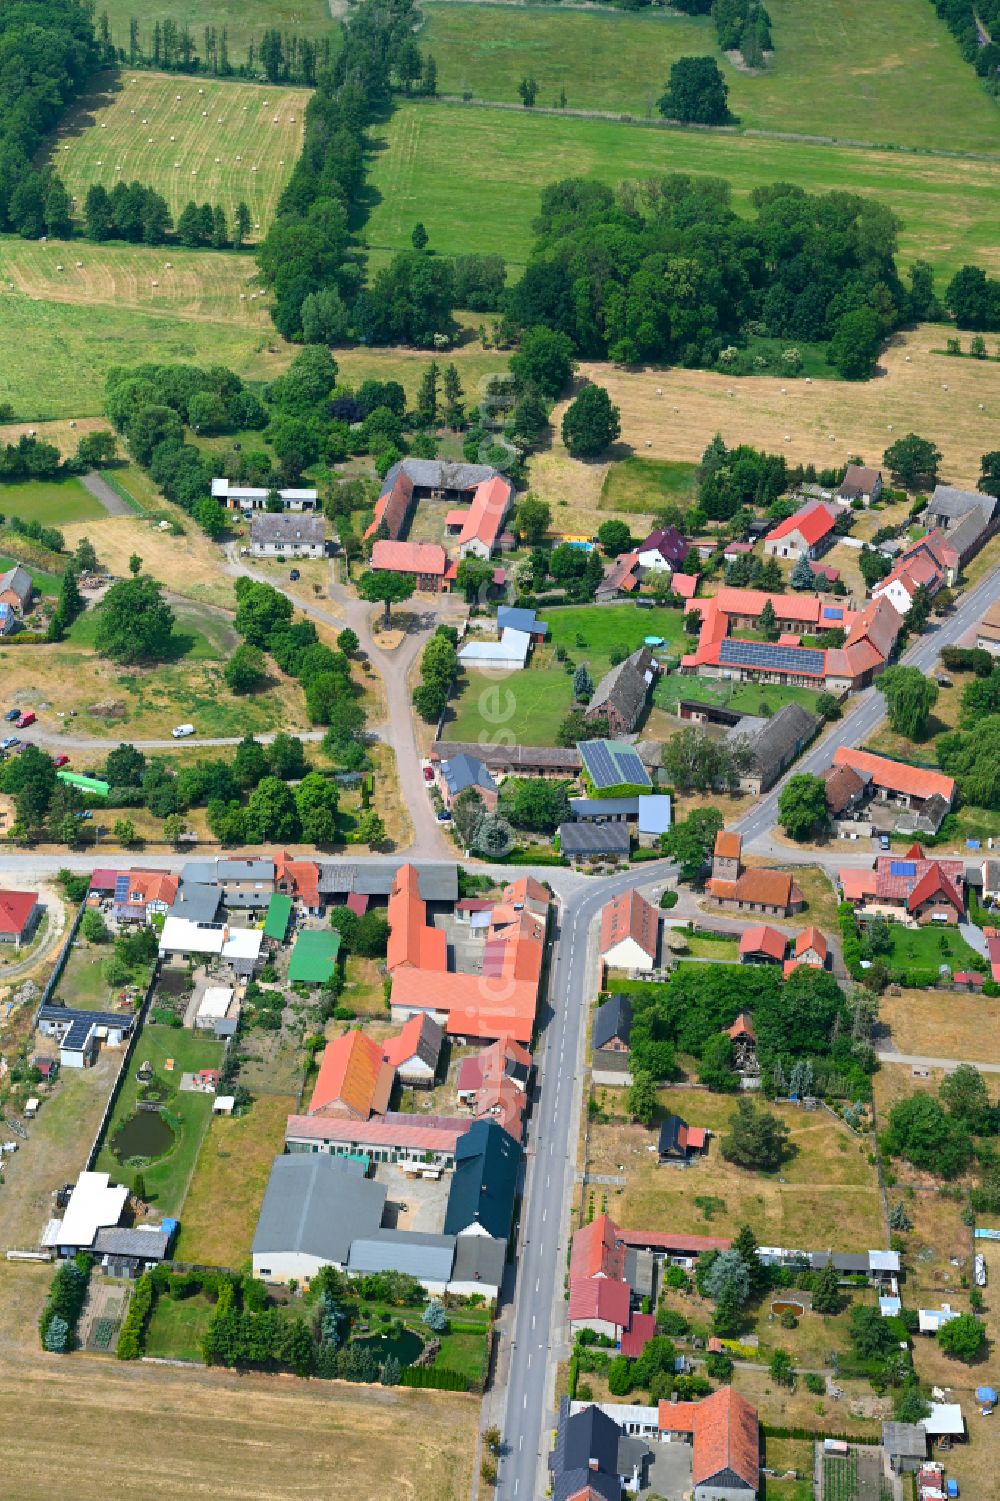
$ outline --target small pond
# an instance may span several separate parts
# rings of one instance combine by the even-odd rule
[[[772,1314],[779,1315],[789,1312],[798,1317],[803,1316],[806,1311],[805,1304],[791,1299],[772,1300],[771,1307]]]
[[[156,1159],[163,1156],[173,1147],[176,1133],[160,1112],[147,1110],[137,1112],[123,1122],[111,1142],[111,1148],[118,1160],[123,1163],[134,1158]]]
[[[423,1342],[417,1334],[405,1328],[397,1337],[373,1336],[351,1341],[357,1347],[371,1349],[375,1354],[380,1364],[391,1356],[395,1357],[401,1368],[412,1365],[423,1351]]]

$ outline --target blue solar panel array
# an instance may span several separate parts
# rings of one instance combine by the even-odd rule
[[[759,643],[726,637],[720,644],[720,662],[729,665],[804,673],[821,676],[825,667],[825,652],[819,649],[782,646],[770,643]]]
[[[841,620],[845,617],[842,609],[837,607],[825,606],[822,611],[823,618],[828,619]]]
[[[596,740],[579,743],[579,750],[586,770],[594,786],[598,790],[623,784],[650,786],[649,777],[638,755],[630,749],[613,745],[605,741]]]
[[[127,903],[130,891],[130,875],[127,873],[117,875],[115,883],[114,896],[115,903],[122,904]]]
[[[899,877],[913,877],[916,873],[916,866],[913,862],[907,861],[891,861],[890,866],[890,871],[891,875]]]

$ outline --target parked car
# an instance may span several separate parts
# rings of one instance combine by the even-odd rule
[[[290,581],[299,581],[300,577],[300,570],[293,568],[290,570],[289,577]]]
[[[12,708],[5,713],[4,718],[6,721],[11,722],[15,721],[19,718],[21,711],[16,708]]]
[[[64,754],[60,754],[54,758],[53,763],[56,768],[60,768],[66,766],[69,762],[70,759],[68,755]]]
[[[884,851],[891,851],[891,842],[889,836],[886,834],[880,834],[879,839],[880,849]]]
[[[423,777],[426,782],[432,782],[434,779],[434,769],[430,766],[423,766]]]
[[[9,736],[0,741],[0,749],[6,751],[17,747],[20,743],[19,738],[15,736]]]
[[[87,821],[92,820],[94,815],[92,810],[83,810],[76,813],[76,818],[83,821]]]
[[[174,727],[171,732],[173,738],[186,738],[195,734],[195,728],[191,723],[178,725]]]
[[[452,821],[452,815],[447,810],[442,810],[437,813],[437,820],[443,823]]]
[[[32,710],[24,710],[19,716],[16,721],[17,728],[25,728],[36,722],[37,715]]]

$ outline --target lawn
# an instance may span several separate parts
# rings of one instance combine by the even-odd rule
[[[675,714],[677,703],[682,699],[726,708],[747,715],[774,714],[790,703],[796,703],[813,712],[817,696],[812,690],[795,685],[760,683],[736,683],[704,678],[688,674],[672,673],[660,676],[653,693],[654,707]]]
[[[68,477],[62,480],[7,483],[0,485],[0,507],[5,515],[16,515],[24,519],[37,521],[44,526],[60,527],[64,523],[70,523],[106,516],[106,510],[85,488],[77,477]]]
[[[609,606],[574,606],[551,609],[541,613],[550,627],[546,645],[539,654],[542,658],[552,648],[563,646],[576,664],[586,660],[596,683],[612,664],[612,654],[615,649],[628,654],[640,647],[647,636],[660,636],[667,644],[666,649],[675,653],[686,649],[683,610],[660,607],[640,610],[633,604]]]
[[[696,494],[696,465],[685,461],[654,460],[632,457],[612,463],[608,469],[600,495],[599,509],[622,514],[646,514],[670,503],[685,507],[694,501]]]
[[[164,363],[223,364],[250,380],[267,380],[283,372],[294,353],[274,331],[249,327],[234,309],[231,315],[214,322],[141,311],[127,305],[38,300],[22,293],[3,292],[4,357],[0,365],[0,402],[10,402],[19,421],[99,415],[102,411],[104,386],[108,370],[116,364]],[[236,258],[222,257],[235,265]]]
[[[687,1170],[660,1167],[650,1150],[653,1134],[641,1126],[621,1123],[591,1126],[589,1173],[614,1174],[624,1169],[625,1189],[608,1189],[608,1211],[619,1225],[727,1236],[749,1222],[761,1244],[853,1250],[859,1245],[882,1245],[886,1237],[873,1170],[867,1162],[868,1145],[824,1113],[809,1113],[790,1105],[772,1107],[790,1128],[795,1153],[775,1175],[751,1174],[723,1161],[719,1144],[735,1106],[734,1099],[699,1090],[678,1088],[660,1091],[660,1111],[677,1113],[691,1125],[709,1127],[713,1133],[706,1156]],[[609,1110],[623,1111],[621,1091],[598,1089]]]
[[[260,239],[271,222],[281,192],[302,149],[307,90],[140,71],[132,76],[126,68],[122,73],[97,76],[93,90],[68,111],[46,145],[47,159],[57,166],[66,187],[81,207],[89,186],[99,183],[110,190],[116,182],[138,180],[160,192],[166,199],[175,222],[187,201],[222,203],[230,222],[241,200],[248,205],[251,217],[250,239]]]
[[[513,743],[532,745],[554,745],[559,725],[572,706],[572,676],[559,667],[533,668],[505,675],[461,669],[458,678],[458,694],[448,705],[442,732],[442,739],[487,745],[503,737]]]
[[[57,989],[58,998],[65,1004],[79,1009],[100,1011],[113,1009],[117,1001],[117,992],[113,995],[105,977],[104,964],[113,954],[112,944],[94,945],[82,938],[77,940],[80,946],[72,949]]]
[[[35,300],[167,314],[184,321],[216,321],[273,336],[273,327],[267,312],[266,293],[255,283],[256,265],[251,253],[190,250],[176,245],[152,247],[115,243],[95,244],[84,241],[29,241],[8,235],[0,239],[0,282],[12,283],[15,291]]]
[[[297,1104],[295,1096],[259,1095],[246,1115],[235,1117],[214,1117],[209,1124],[186,1199],[176,1254],[180,1260],[207,1265],[217,1265],[238,1269],[249,1256],[260,1205],[274,1158],[283,1152],[286,1120]]]
[[[738,941],[734,938],[719,939],[686,933],[682,930],[674,930],[677,934],[678,938],[682,938],[686,946],[686,957],[698,958],[716,962],[736,961],[738,957]]]
[[[215,1303],[203,1294],[199,1293],[184,1299],[161,1294],[157,1297],[149,1324],[144,1353],[151,1357],[196,1361],[201,1361],[201,1341],[214,1315]]]
[[[146,1022],[137,1041],[128,1070],[103,1139],[95,1168],[113,1173],[117,1180],[131,1185],[139,1169],[119,1160],[108,1145],[122,1124],[134,1114],[139,1087],[135,1072],[146,1059],[152,1064],[154,1076],[174,1089],[166,1107],[178,1135],[167,1154],[141,1167],[146,1186],[146,1196],[156,1215],[181,1216],[181,1212],[212,1110],[212,1095],[178,1089],[183,1072],[219,1066],[224,1052],[221,1044],[201,1034]]]
[[[370,181],[378,197],[367,225],[367,241],[378,251],[407,248],[414,222],[422,221],[438,254],[499,252],[516,267],[526,261],[532,242],[531,224],[543,185],[571,176],[595,177],[610,184],[676,172],[722,176],[733,182],[734,207],[749,214],[751,189],[782,180],[812,191],[855,191],[879,198],[901,217],[900,256],[904,264],[924,256],[946,277],[967,261],[992,267],[997,253],[993,208],[1000,186],[1000,161],[902,156],[895,152],[746,137],[712,131],[656,130],[611,121],[535,115],[528,111],[492,110],[437,102],[401,104],[377,136]],[[456,151],[461,153],[461,172],[454,171]],[[508,24],[516,13],[504,11]]]
[[[636,14],[597,10],[577,12],[546,6],[426,4],[421,44],[436,56],[439,92],[516,102],[518,82],[528,73],[539,82],[538,106],[553,107],[564,89],[569,109],[627,112],[641,118],[655,118],[671,65],[679,56],[712,54],[723,69],[730,92],[729,105],[744,127],[812,134],[903,146],[996,152],[996,111],[945,27],[924,0],[890,0],[874,9],[866,0],[774,0],[768,7],[776,49],[763,73],[751,76],[720,56],[712,21],[659,11]],[[913,108],[913,78],[920,77],[920,109]]]
[[[987,970],[987,962],[970,947],[957,931],[950,928],[936,925],[911,929],[895,923],[890,926],[892,948],[886,958],[891,968],[931,968],[936,970],[943,964],[948,964],[954,972],[974,969]]]
[[[195,0],[156,0],[150,9],[144,8],[139,16],[139,41],[145,51],[151,51],[153,25],[172,19],[178,28],[190,27],[197,51],[203,54],[203,28],[207,22],[227,34],[231,62],[235,66],[244,63],[247,43],[251,40],[258,44],[265,28],[278,28],[284,36],[291,34],[338,38],[326,0],[213,0],[209,7]],[[101,12],[108,16],[113,41],[120,49],[129,47],[129,19],[137,14],[133,0],[108,0]]]

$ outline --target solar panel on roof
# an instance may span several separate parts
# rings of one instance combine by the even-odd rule
[[[127,901],[130,887],[130,877],[128,873],[120,874],[116,877],[114,893],[114,901],[118,903],[123,903]]]
[[[831,619],[842,620],[844,613],[842,609],[833,607],[824,607],[822,613],[824,619]]]
[[[825,653],[820,649],[783,646],[774,644],[746,641],[736,638],[726,638],[720,644],[720,662],[726,665],[744,666],[804,673],[815,676],[822,676],[825,665]]]
[[[600,741],[580,743],[580,752],[586,768],[596,788],[612,786],[619,780],[614,764],[605,743]]]
[[[892,861],[890,864],[890,872],[892,876],[907,877],[912,877],[916,875],[916,866],[913,862],[907,861]]]
[[[648,779],[641,761],[636,754],[631,752],[626,754],[619,754],[618,761],[621,782],[634,784],[645,784]]]

